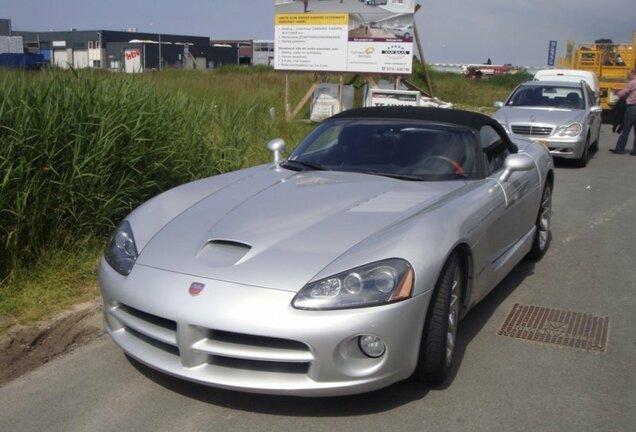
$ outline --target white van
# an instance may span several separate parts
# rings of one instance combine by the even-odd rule
[[[596,105],[600,104],[600,90],[598,78],[595,72],[570,69],[544,69],[536,72],[534,76],[534,80],[543,81],[554,81],[577,82],[584,81],[594,92],[596,99]]]

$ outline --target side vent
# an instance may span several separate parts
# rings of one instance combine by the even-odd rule
[[[197,256],[197,261],[209,267],[226,267],[234,265],[242,259],[250,250],[251,246],[243,243],[226,240],[211,240],[204,246]]]

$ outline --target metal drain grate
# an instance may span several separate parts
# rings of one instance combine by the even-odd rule
[[[515,304],[498,333],[499,335],[593,351],[598,352],[605,352],[607,348],[607,343],[609,328],[609,317],[601,317],[588,314],[536,306]]]

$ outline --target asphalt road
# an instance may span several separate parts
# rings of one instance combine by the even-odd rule
[[[636,157],[613,155],[607,151],[617,138],[604,128],[599,151],[584,170],[567,163],[557,163],[553,221],[553,242],[547,255],[538,264],[523,263],[461,322],[457,366],[451,383],[439,389],[406,382],[370,394],[332,399],[302,399],[241,394],[190,384],[159,374],[126,358],[106,336],[0,388],[0,431],[200,431],[438,431],[633,431],[636,426],[636,273],[633,260],[636,249]],[[496,334],[515,303],[551,307],[610,317],[608,352],[598,353],[519,340]]]

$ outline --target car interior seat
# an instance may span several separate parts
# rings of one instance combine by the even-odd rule
[[[578,93],[572,92],[571,92],[567,94],[566,99],[570,105],[576,108],[581,108],[581,99]]]

